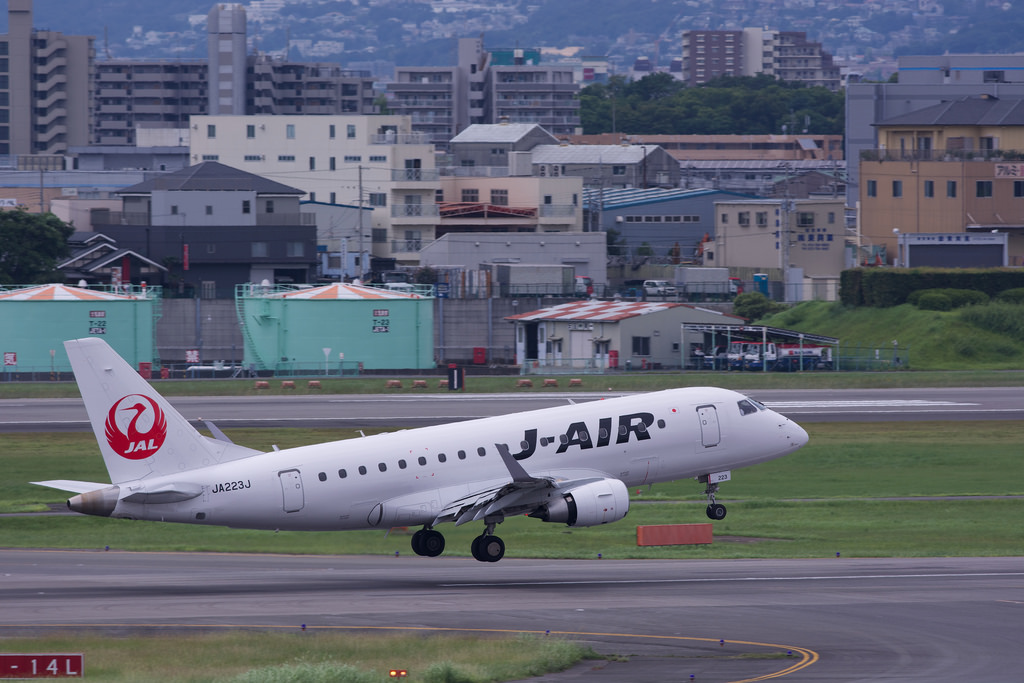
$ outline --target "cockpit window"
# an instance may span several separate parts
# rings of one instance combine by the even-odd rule
[[[741,415],[749,415],[757,412],[759,408],[755,402],[749,399],[746,399],[738,401],[738,405]]]

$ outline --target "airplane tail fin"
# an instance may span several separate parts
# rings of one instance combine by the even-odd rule
[[[103,340],[94,337],[68,341],[64,344],[112,483],[117,484],[149,477],[176,473],[256,454],[261,452],[203,436],[144,379]]]

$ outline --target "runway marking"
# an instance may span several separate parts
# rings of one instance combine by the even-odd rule
[[[772,409],[799,408],[846,408],[869,407],[921,407],[980,406],[980,403],[947,401],[923,400],[842,400],[830,401],[808,400],[778,401],[763,401],[764,405]]]
[[[802,670],[819,661],[820,656],[816,651],[802,647],[762,642],[668,635],[541,630],[470,628],[411,626],[362,626],[312,625],[302,624],[302,630],[334,630],[397,631],[477,633],[551,635],[589,637],[605,637],[696,642],[738,645],[779,649],[800,654],[800,660],[782,670],[764,675],[732,681],[727,683],[754,683],[783,677]],[[128,624],[62,624],[24,625],[4,624],[0,626],[48,629],[117,628],[136,628],[142,627],[166,629],[237,629],[296,630],[296,625],[222,624]]]
[[[1024,572],[994,572],[990,573],[961,573],[913,574],[850,575],[779,577],[734,577],[662,579],[637,579],[578,581],[551,581],[438,584],[445,588],[497,587],[508,586],[580,585],[628,585],[676,583],[758,582],[789,581],[861,580],[876,579],[960,578],[1003,577],[1024,576]]]

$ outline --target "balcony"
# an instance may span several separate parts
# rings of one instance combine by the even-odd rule
[[[391,181],[396,183],[417,182],[438,182],[440,175],[439,171],[434,169],[391,169]]]
[[[860,161],[873,161],[877,162],[896,161],[906,162],[915,161],[948,162],[983,161],[996,161],[1019,162],[1024,161],[1024,151],[1018,150],[993,149],[870,149],[860,151]]]
[[[418,239],[399,239],[395,240],[391,240],[391,254],[404,253],[418,253],[422,247],[422,240]]]
[[[423,133],[385,133],[371,135],[369,140],[370,144],[379,145],[397,145],[410,144],[423,145],[430,144],[430,140],[429,136]]]
[[[438,205],[434,204],[393,204],[391,207],[391,218],[436,218],[440,215]]]

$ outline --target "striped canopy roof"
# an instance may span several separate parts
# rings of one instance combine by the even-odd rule
[[[133,300],[137,297],[126,295],[116,294],[60,284],[46,284],[7,290],[0,289],[0,301],[77,301]]]

